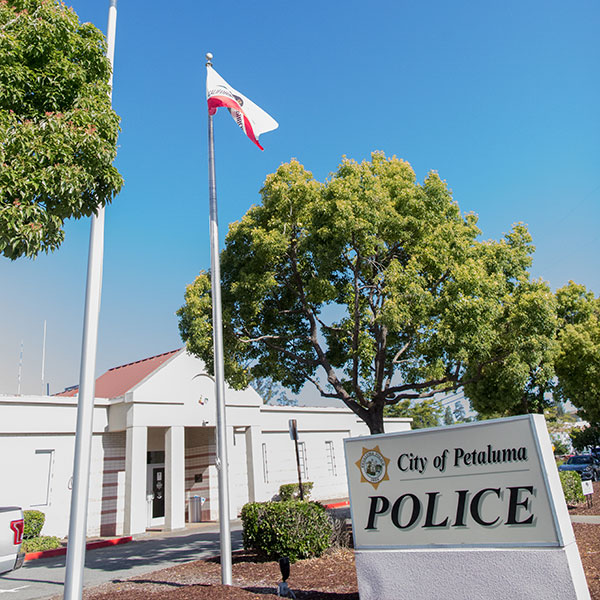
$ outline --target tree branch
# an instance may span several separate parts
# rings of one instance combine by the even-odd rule
[[[448,376],[440,379],[427,381],[428,382],[405,384],[388,388],[385,392],[385,396],[396,394],[406,391],[425,389],[451,382],[455,384],[461,383],[450,376]],[[432,393],[437,393],[441,390],[436,390]]]
[[[265,335],[254,338],[245,339],[241,337],[238,337],[238,340],[243,343],[251,343],[263,341],[267,339],[281,339],[282,337],[283,336],[273,335]]]
[[[441,393],[446,393],[455,390],[464,384],[456,382],[456,384],[442,389],[430,390],[426,392],[418,393],[413,393],[409,392],[398,394],[391,399],[386,399],[385,402],[386,405],[393,405],[402,400],[410,399],[409,400],[427,399],[432,397],[436,394]]]
[[[358,386],[358,372],[359,368],[358,349],[358,343],[360,323],[359,303],[358,280],[358,274],[360,259],[360,250],[356,250],[356,259],[353,270],[354,277],[353,279],[354,295],[353,318],[352,354],[352,386],[360,401],[364,402],[364,396]],[[352,239],[353,246],[355,242],[354,233]]]

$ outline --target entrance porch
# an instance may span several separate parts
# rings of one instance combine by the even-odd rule
[[[215,427],[186,427],[180,426],[158,427],[135,426],[127,428],[125,436],[125,494],[123,534],[128,535],[143,533],[148,528],[160,526],[167,530],[182,529],[192,518],[191,502],[194,495],[204,499],[202,503],[201,520],[211,520],[214,516],[217,493],[217,475],[215,463]]]

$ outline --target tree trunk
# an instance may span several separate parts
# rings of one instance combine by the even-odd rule
[[[371,435],[380,434],[384,433],[383,412],[383,405],[374,405],[368,412],[368,417],[365,421],[369,428]]]
[[[522,413],[520,414],[529,414],[529,408],[528,397],[525,393],[522,397],[521,404]]]

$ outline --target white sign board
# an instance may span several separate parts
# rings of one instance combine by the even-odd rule
[[[582,491],[584,495],[589,495],[593,494],[593,485],[591,480],[582,480]]]
[[[576,547],[543,416],[528,415],[456,426],[345,439],[346,461],[361,600],[369,597],[398,597],[398,590],[384,587],[371,596],[361,588],[361,579],[372,578],[372,574],[360,571],[366,565],[385,562],[382,551],[390,551],[387,569],[407,568],[403,561],[410,552],[420,552],[425,561],[425,550],[446,551],[445,557],[454,556],[453,551],[470,551],[469,557],[460,560],[474,559],[472,572],[475,576],[479,568],[476,550],[494,550],[499,561],[498,550],[507,550],[514,561],[514,550],[562,549],[569,545]],[[427,573],[420,586],[433,585],[431,567],[424,562],[423,567]],[[433,592],[431,597],[448,597],[441,587]],[[468,598],[468,583],[463,580],[459,590]],[[587,589],[583,578],[584,595],[563,595],[570,598],[586,598]],[[577,553],[575,570],[584,577]],[[485,590],[488,598],[498,597],[490,590]],[[371,580],[368,589],[378,589]],[[530,552],[522,564],[533,557]],[[418,555],[412,554],[410,560],[417,560]],[[540,571],[547,580],[546,569]]]

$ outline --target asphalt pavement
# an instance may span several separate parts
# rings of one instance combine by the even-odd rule
[[[179,564],[220,554],[220,546],[218,524],[210,524],[174,532],[151,533],[136,537],[134,541],[124,544],[87,551],[84,573],[84,587],[93,587],[106,582],[123,580]],[[41,600],[62,594],[65,574],[65,556],[28,561],[20,570],[0,576],[0,599],[21,600]],[[240,549],[242,545],[241,521],[232,521],[231,526],[233,550]]]

